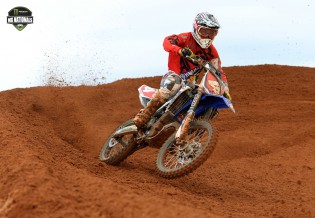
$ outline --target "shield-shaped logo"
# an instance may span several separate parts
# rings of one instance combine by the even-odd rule
[[[32,13],[29,9],[25,7],[20,6],[12,9],[8,12],[7,21],[8,24],[13,24],[16,29],[20,31],[24,29],[28,24],[32,24],[33,22],[33,18]]]

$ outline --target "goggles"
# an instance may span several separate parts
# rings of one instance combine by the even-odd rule
[[[218,29],[214,29],[208,28],[200,27],[198,30],[199,35],[203,38],[212,39],[217,35],[218,31]]]

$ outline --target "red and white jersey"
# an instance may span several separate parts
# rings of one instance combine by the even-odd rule
[[[205,60],[210,61],[218,70],[221,73],[222,79],[227,84],[227,79],[225,74],[221,67],[221,62],[217,51],[215,47],[211,44],[209,48],[205,49],[202,49],[192,36],[191,31],[186,33],[180,33],[182,34],[168,36],[164,39],[163,46],[166,51],[169,52],[168,65],[168,69],[175,72],[179,75],[195,69],[197,66],[190,62],[185,58],[180,56],[178,53],[179,50],[186,47],[190,49],[195,54],[201,57]]]

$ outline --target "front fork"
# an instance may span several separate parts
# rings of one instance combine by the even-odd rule
[[[175,140],[176,144],[182,144],[183,140],[184,141],[187,134],[189,127],[190,129],[190,125],[191,121],[195,118],[195,109],[196,109],[198,105],[202,95],[202,91],[201,87],[199,87],[198,92],[195,96],[191,105],[187,113],[187,114],[181,124],[181,125],[177,131],[175,136]]]

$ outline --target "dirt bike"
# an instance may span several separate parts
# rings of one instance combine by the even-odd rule
[[[121,125],[111,134],[102,147],[100,154],[100,160],[110,165],[117,165],[136,151],[148,146],[153,147],[160,148],[157,158],[156,165],[156,170],[159,175],[165,178],[171,179],[180,177],[189,174],[205,162],[213,151],[217,143],[217,133],[211,121],[217,116],[219,108],[230,108],[234,113],[235,111],[231,101],[224,91],[225,85],[221,79],[220,74],[214,66],[209,62],[204,61],[201,57],[197,56],[187,58],[196,65],[199,65],[199,71],[193,75],[193,81],[189,82],[185,81],[182,87],[173,98],[170,99],[157,110],[144,129],[138,130],[131,119]],[[141,103],[144,108],[157,90],[146,85],[142,85],[138,90]],[[201,72],[204,73],[200,83],[196,83]]]

